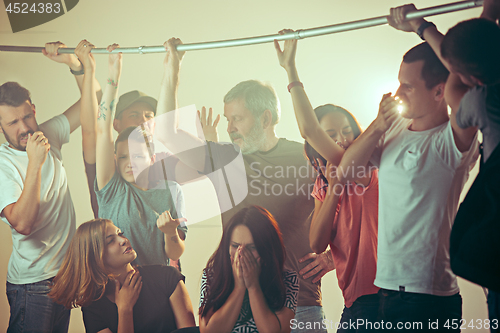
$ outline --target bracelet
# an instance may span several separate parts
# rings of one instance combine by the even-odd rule
[[[74,75],[83,75],[84,73],[84,69],[82,64],[82,69],[78,71],[74,71],[70,66],[70,72]],[[81,62],[80,63],[81,65]]]
[[[301,86],[302,88],[304,87],[302,83],[299,81],[294,81],[290,83],[287,87],[287,88],[290,93],[291,88],[292,88],[296,86]]]
[[[437,26],[433,23],[428,21],[424,21],[419,27],[416,32],[419,37],[423,40],[425,40],[423,34],[425,30],[426,29],[432,26],[432,27],[436,27]]]

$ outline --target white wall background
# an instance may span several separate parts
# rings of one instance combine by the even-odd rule
[[[227,0],[198,1],[122,0],[82,0],[73,10],[55,20],[23,32],[12,34],[3,3],[0,6],[0,45],[43,46],[45,42],[60,40],[74,48],[81,39],[87,39],[98,47],[104,47],[115,42],[122,46],[159,45],[172,36],[179,37],[186,43],[198,42],[272,34],[284,28],[304,29],[389,14],[389,8],[405,3],[397,0],[353,0],[349,1],[329,0],[276,0],[231,1]],[[313,106],[329,103],[339,104],[351,111],[365,129],[375,117],[382,94],[397,89],[397,74],[403,53],[421,41],[416,35],[397,31],[386,25],[362,30],[306,39],[299,42],[297,61],[300,75]],[[278,64],[272,43],[234,48],[188,52],[183,61],[179,99],[180,106],[194,104],[199,108],[204,105],[213,107],[216,112],[222,112],[224,94],[238,82],[249,79],[257,79],[272,82],[281,101],[282,117],[277,129],[278,136],[302,142],[294,117],[291,101],[286,88],[288,82],[284,71]],[[37,119],[40,123],[62,112],[80,97],[73,78],[65,66],[50,61],[40,54],[0,52],[0,84],[9,81],[16,81],[30,90],[37,109]],[[199,283],[202,269],[218,243],[221,233],[220,218],[214,217],[191,226],[182,260],[188,288],[195,310],[198,304]],[[158,94],[161,77],[163,54],[125,55],[120,92],[137,89],[154,96]],[[78,129],[71,135],[71,142],[63,148],[64,160],[77,217],[77,225],[92,218],[81,152],[81,134]],[[215,214],[217,205],[210,184],[185,186],[187,197],[187,211],[191,220],[199,220]],[[481,288],[461,280],[460,285],[463,298],[463,319],[487,319],[485,298]],[[343,301],[334,272],[323,277],[323,304],[328,319],[338,322],[343,306]],[[12,244],[9,227],[3,223],[0,227],[0,286],[5,285],[6,270]],[[432,19],[443,32],[461,20],[479,16],[480,8],[438,16]],[[5,294],[0,294],[0,330],[5,330],[8,324],[9,308]],[[84,332],[80,309],[72,311],[70,332]],[[106,55],[96,55],[98,80],[104,85],[106,77]],[[416,0],[416,6],[422,8],[444,3],[444,1]],[[220,121],[219,132],[222,141],[228,141],[225,119]]]

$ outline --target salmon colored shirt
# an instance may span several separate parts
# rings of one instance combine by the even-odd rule
[[[378,214],[378,170],[374,170],[369,185],[365,187],[352,183],[345,184],[344,191],[340,197],[336,215],[333,224],[330,246],[336,268],[339,286],[343,294],[346,307],[351,307],[354,301],[360,296],[378,293],[379,288],[373,284],[376,273],[377,249]],[[323,202],[328,188],[327,184],[318,176],[311,194],[315,198]]]

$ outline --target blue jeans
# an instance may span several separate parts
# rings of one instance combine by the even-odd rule
[[[48,279],[39,282],[21,285],[12,284],[7,281],[7,296],[10,307],[10,314],[9,325],[7,333],[30,332],[55,332],[66,333],[68,330],[70,315],[70,310],[61,305],[53,302],[47,295],[50,290],[50,286],[52,279]]]
[[[489,316],[490,322],[491,333],[500,332],[500,293],[490,290],[489,289],[487,299]]]
[[[377,319],[379,307],[379,298],[378,294],[372,294],[368,295],[364,295],[357,298],[350,308],[344,307],[339,326],[337,332],[345,333],[346,332],[375,332],[376,330],[370,329],[370,325],[374,323]]]
[[[292,329],[291,333],[327,333],[327,331],[322,324],[322,322],[325,318],[322,306],[297,306],[294,321],[295,325],[290,325]]]
[[[462,299],[459,293],[449,296],[439,296],[401,291],[396,291],[381,289],[379,293],[380,300],[379,319],[391,325],[393,330],[400,328],[406,332],[460,332],[461,319],[462,315]]]

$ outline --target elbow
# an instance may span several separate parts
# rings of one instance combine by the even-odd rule
[[[23,235],[26,236],[30,235],[32,232],[32,227],[27,226],[20,224],[22,225],[19,225],[14,228],[18,233]]]
[[[328,245],[328,243],[322,244],[322,242],[321,240],[316,238],[312,235],[311,234],[309,238],[310,242],[310,247],[313,252],[317,254],[323,253],[326,249]]]
[[[327,246],[322,246],[318,244],[315,242],[310,242],[310,246],[313,252],[317,254],[319,254],[323,253],[326,249]]]
[[[307,126],[303,127],[299,127],[299,132],[300,130],[301,137],[307,141],[318,129],[310,126]]]

